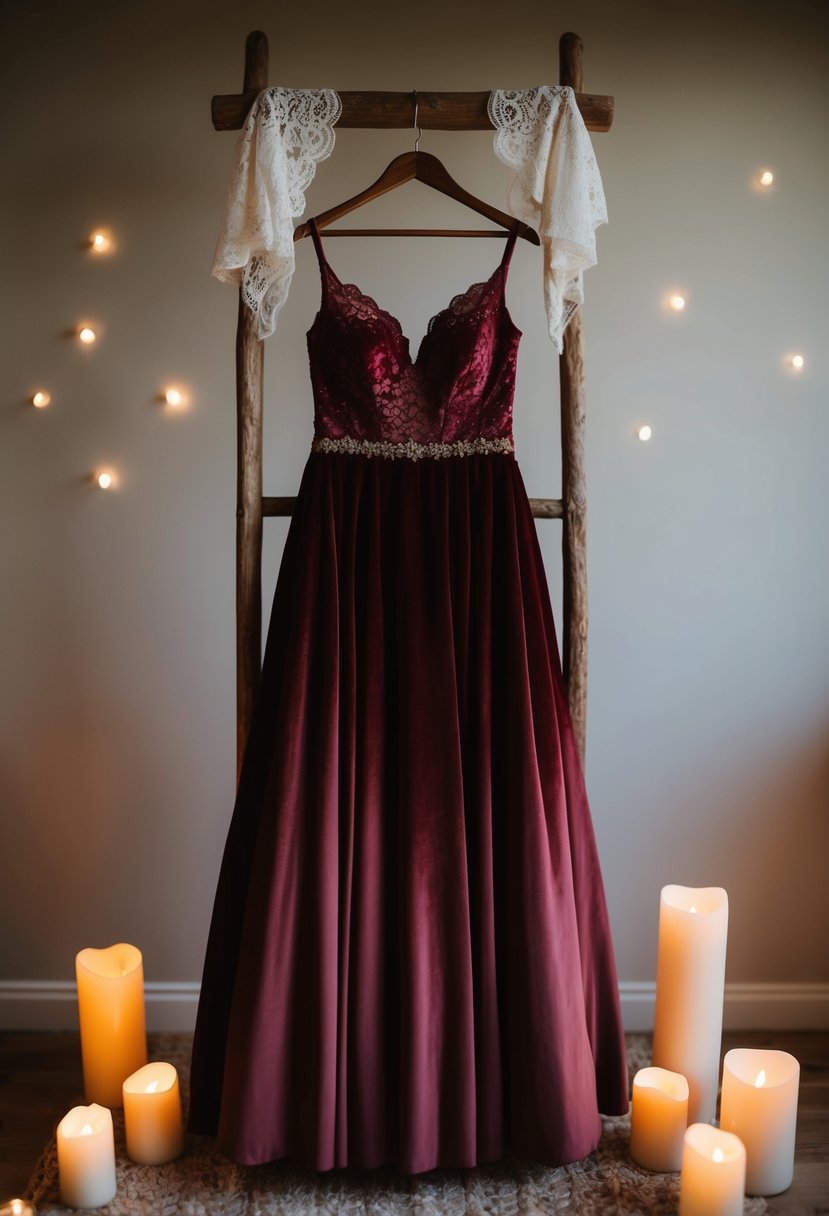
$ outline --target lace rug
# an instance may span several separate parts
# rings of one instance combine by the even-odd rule
[[[514,1159],[471,1170],[448,1170],[407,1177],[387,1171],[341,1171],[319,1174],[280,1164],[258,1167],[239,1167],[220,1156],[208,1138],[188,1137],[184,1157],[161,1167],[140,1166],[125,1158],[123,1114],[114,1111],[118,1193],[110,1204],[95,1210],[102,1216],[392,1216],[566,1216],[675,1216],[678,1205],[678,1175],[651,1174],[628,1160],[629,1118],[604,1119],[604,1135],[597,1151],[581,1162],[555,1169]],[[42,1216],[68,1212],[59,1202],[56,1149],[54,1137],[42,1153],[26,1192]],[[178,1068],[186,1103],[190,1039],[181,1035],[150,1035],[150,1059],[166,1059]],[[631,1074],[650,1063],[650,1041],[644,1036],[627,1036]],[[767,1210],[764,1199],[745,1200],[743,1216],[759,1216]]]

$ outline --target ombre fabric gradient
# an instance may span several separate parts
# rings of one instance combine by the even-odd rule
[[[192,1061],[189,1130],[217,1135],[220,1150],[243,1165],[288,1158],[317,1170],[390,1166],[407,1173],[497,1161],[507,1152],[553,1166],[582,1158],[599,1143],[600,1116],[628,1110],[627,1075],[611,937],[589,808],[562,681],[546,578],[526,491],[512,449],[512,406],[518,333],[505,310],[504,283],[515,230],[499,267],[435,317],[414,361],[398,321],[329,268],[316,232],[323,282],[323,304],[308,337],[316,409],[315,446],[305,468],[279,573],[257,704],[220,874],[208,944]]]

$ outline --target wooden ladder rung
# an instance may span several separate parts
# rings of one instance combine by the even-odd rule
[[[337,90],[342,107],[336,128],[389,129],[412,129],[414,114],[414,92]],[[493,130],[488,113],[489,91],[467,92],[419,92],[417,94],[419,126],[424,130]],[[239,94],[215,95],[211,102],[212,119],[215,130],[241,129],[259,91],[258,81],[255,87]],[[614,114],[614,100],[612,96],[588,94],[576,90],[576,103],[588,130],[603,132],[610,130]]]
[[[275,496],[262,496],[262,517],[277,517],[292,516],[297,497]],[[564,518],[564,505],[561,499],[531,498],[530,503],[533,517],[547,519]]]

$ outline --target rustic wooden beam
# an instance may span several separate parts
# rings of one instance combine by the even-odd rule
[[[563,352],[559,362],[562,465],[562,494],[564,509],[562,541],[563,553],[563,616],[562,649],[563,670],[574,729],[583,764],[586,738],[588,652],[587,647],[588,609],[587,586],[585,440],[584,344],[581,313],[577,311],[565,331]],[[583,44],[577,35],[567,32],[559,39],[560,82],[578,91],[583,87],[582,68]]]
[[[465,92],[423,92],[417,91],[418,125],[425,130],[492,130],[487,108],[489,91]],[[343,111],[336,124],[338,128],[412,128],[414,116],[414,96],[412,91],[404,92],[377,91],[371,92],[339,91]],[[260,87],[239,94],[215,95],[211,101],[212,120],[215,130],[241,129]],[[587,128],[593,131],[604,132],[609,130],[613,122],[614,100],[612,96],[586,94],[578,91],[576,101]]]
[[[244,302],[240,292],[236,344],[237,444],[236,600],[237,730],[237,782],[252,718],[253,706],[261,670],[261,599],[263,408],[264,350],[257,333],[257,317]],[[264,34],[256,31],[247,36],[243,91],[259,91],[268,85],[268,43]]]
[[[264,496],[261,501],[262,507],[262,516],[267,517],[283,517],[292,516],[296,501],[296,497],[284,496]],[[533,516],[537,518],[558,519],[563,518],[564,511],[562,499],[548,499],[532,498],[529,500]]]

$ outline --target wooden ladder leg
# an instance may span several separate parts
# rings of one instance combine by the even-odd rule
[[[587,588],[585,440],[584,343],[581,312],[577,311],[565,331],[563,353],[559,362],[562,462],[563,534],[563,630],[562,649],[563,671],[575,734],[583,764],[585,756],[587,706],[587,643],[588,611]],[[583,86],[582,58],[584,44],[576,34],[566,33],[561,37],[559,45],[560,83],[580,92]]]
[[[236,345],[237,443],[236,602],[237,738],[237,784],[252,716],[253,706],[261,670],[262,453],[264,352],[263,343],[257,336],[257,318],[243,301],[240,293]],[[255,30],[246,40],[243,92],[260,91],[268,86],[268,44],[264,33]]]

